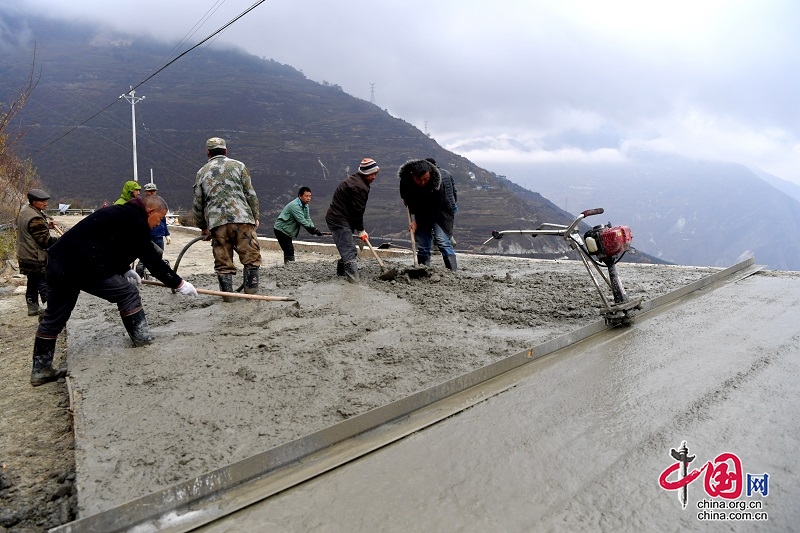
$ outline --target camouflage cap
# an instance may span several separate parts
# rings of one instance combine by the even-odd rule
[[[158,190],[157,186],[153,183],[148,183],[144,185],[143,190],[146,191],[156,191]]]
[[[217,137],[212,137],[207,140],[206,145],[207,150],[217,149],[219,148],[226,149],[226,142],[224,139]]]

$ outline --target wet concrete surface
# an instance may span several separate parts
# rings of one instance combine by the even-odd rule
[[[631,328],[611,330],[525,366],[526,378],[516,387],[425,430],[206,527],[207,531],[679,531],[796,531],[800,517],[797,443],[800,437],[797,401],[800,396],[800,276],[765,273],[681,300],[655,312]],[[769,474],[767,497],[758,492],[731,499],[710,497],[702,475],[687,486],[688,506],[682,509],[678,491],[667,491],[659,485],[659,475],[676,462],[669,452],[686,440],[690,455],[697,455],[689,469],[720,465],[716,458],[727,451],[741,459],[741,476]],[[766,521],[710,520],[698,506],[710,501],[732,501],[768,516]],[[713,483],[709,486],[731,496],[736,482],[728,489]]]
[[[486,365],[599,319],[599,298],[580,262],[525,260],[511,257],[460,255],[458,273],[443,270],[439,256],[429,278],[392,282],[379,281],[380,268],[372,257],[361,258],[362,283],[354,286],[335,276],[335,257],[309,252],[298,254],[298,262],[284,267],[278,251],[264,250],[260,293],[294,297],[298,302],[222,302],[218,296],[188,299],[161,287],[144,286],[141,290],[145,310],[157,342],[148,347],[132,348],[114,305],[83,293],[68,325],[68,360],[75,402],[76,466],[80,517],[89,516],[257,454]],[[712,268],[620,264],[621,275],[631,296],[653,298],[719,271]],[[200,288],[217,289],[209,242],[197,242],[184,255],[179,272]],[[196,235],[175,231],[164,256],[175,264],[177,252]],[[389,266],[411,266],[411,257],[387,259]]]

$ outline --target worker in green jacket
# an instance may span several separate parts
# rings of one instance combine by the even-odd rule
[[[131,180],[124,184],[120,198],[114,202],[114,205],[120,205],[124,204],[133,198],[139,197],[141,193],[142,188],[138,182]]]
[[[284,264],[295,261],[294,248],[292,240],[298,236],[301,227],[304,227],[311,234],[317,236],[321,236],[325,234],[317,229],[311,219],[308,205],[311,201],[312,195],[310,188],[304,186],[299,189],[298,196],[283,208],[274,225],[274,233],[284,254]]]

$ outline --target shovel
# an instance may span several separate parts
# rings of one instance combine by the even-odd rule
[[[252,294],[243,294],[205,289],[201,288],[196,288],[197,293],[217,296],[230,297],[244,299],[248,299],[270,301],[295,301],[295,299],[290,297]],[[143,285],[166,287],[162,282],[147,280],[142,280]]]
[[[415,240],[414,233],[410,228],[412,222],[410,210],[407,206],[407,211],[409,226],[410,235],[411,239],[414,268],[407,270],[407,275],[411,278],[420,278],[429,275],[425,266],[420,266],[418,262]]]
[[[382,280],[390,281],[395,279],[397,275],[397,269],[393,268],[387,270],[385,265],[374,249],[367,237],[366,242],[379,264],[381,269],[381,275],[378,277]]]
[[[390,242],[385,242],[387,243],[383,243],[376,248],[381,250],[388,249],[395,249],[408,250],[412,250],[409,248],[396,245],[395,244]]]

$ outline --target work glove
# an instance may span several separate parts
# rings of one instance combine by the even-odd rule
[[[171,238],[170,236],[166,236],[165,239],[166,244],[171,244]]]
[[[316,236],[322,236],[324,235],[323,232],[316,228],[314,228],[312,233]]]
[[[196,288],[190,283],[184,280],[181,284],[177,289],[177,290],[181,295],[193,297],[197,297],[198,295]]]
[[[142,285],[142,277],[132,269],[127,271],[124,275],[127,281],[134,285]]]
[[[361,230],[358,234],[358,236],[361,240],[362,241],[366,241],[370,238],[365,230]]]

